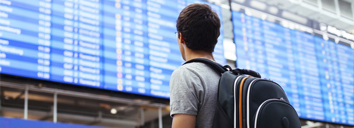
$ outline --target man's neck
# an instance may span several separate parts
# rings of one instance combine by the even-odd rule
[[[205,58],[210,60],[215,61],[212,53],[203,51],[197,51],[188,49],[187,51],[186,49],[186,61],[197,58]]]

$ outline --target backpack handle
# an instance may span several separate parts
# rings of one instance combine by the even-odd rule
[[[229,65],[227,65],[223,66],[215,62],[208,59],[202,58],[197,58],[190,60],[184,63],[183,65],[189,63],[196,62],[200,62],[208,65],[219,72],[220,74],[226,72],[226,71],[230,71],[233,72],[233,73],[238,75],[245,74],[252,75],[250,76],[261,78],[261,75],[259,73],[252,70],[245,69],[241,69],[237,68],[233,70],[232,69]]]
[[[261,78],[261,75],[257,72],[252,70],[246,69],[238,69],[238,68],[231,71],[235,74],[247,74],[252,76],[255,77]]]

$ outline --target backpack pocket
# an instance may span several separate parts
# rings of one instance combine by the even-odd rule
[[[282,99],[273,98],[275,99],[269,99],[263,102],[258,108],[255,116],[254,123],[254,128],[301,128],[300,121],[297,114],[295,110],[289,103],[285,101],[281,98]]]

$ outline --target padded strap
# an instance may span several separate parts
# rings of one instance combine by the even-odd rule
[[[202,58],[196,58],[191,60],[190,60],[184,63],[185,64],[195,62],[200,62],[208,65],[219,72],[220,73],[224,73],[224,72],[229,70],[233,72],[234,74],[239,75],[245,74],[250,75],[254,77],[262,78],[261,77],[261,75],[259,73],[252,70],[244,69],[237,69],[239,68],[232,70],[230,66],[228,65],[223,66],[215,62],[208,59]]]
[[[190,60],[184,63],[185,64],[195,62],[200,62],[208,65],[219,72],[220,73],[222,73],[228,70],[219,64],[208,59],[202,58],[196,58],[194,59]]]

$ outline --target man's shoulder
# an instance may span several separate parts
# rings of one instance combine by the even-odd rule
[[[177,68],[174,72],[197,72],[201,70],[205,70],[205,69],[209,67],[206,65],[207,64],[197,62],[195,62],[191,63],[185,64]]]
[[[200,77],[203,76],[207,76],[211,74],[216,74],[216,73],[212,68],[207,65],[203,63],[198,62],[195,62],[191,63],[185,64],[179,67],[174,71],[172,75],[174,76],[177,75],[184,75],[191,74],[196,75]]]
[[[177,68],[176,70],[187,70],[192,71],[199,70],[201,68],[209,67],[205,64],[200,62],[193,62],[191,63],[185,64]]]

